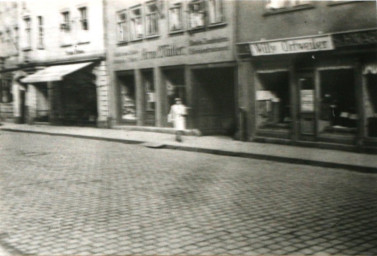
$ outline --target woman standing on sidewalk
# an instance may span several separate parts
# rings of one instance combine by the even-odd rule
[[[187,114],[187,110],[186,106],[182,104],[182,102],[180,98],[176,98],[175,100],[176,104],[172,105],[168,116],[168,122],[173,122],[175,130],[176,140],[176,141],[181,142],[182,142],[182,136],[186,127],[185,117]]]

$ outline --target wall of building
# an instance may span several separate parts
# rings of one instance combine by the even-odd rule
[[[71,58],[83,57],[95,54],[104,54],[104,48],[103,11],[103,0],[78,1],[74,0],[63,1],[59,1],[37,0],[39,1],[26,1],[22,2],[18,22],[20,25],[20,63],[31,62],[45,62],[62,60],[68,60]],[[87,7],[88,30],[81,30],[79,7]],[[68,33],[63,32],[61,25],[63,22],[62,12],[69,12],[70,17],[69,20],[70,29]],[[39,25],[38,16],[42,16],[43,22],[42,28],[43,30],[43,44],[39,44]],[[31,39],[29,44],[26,33],[26,24],[24,20],[28,16],[30,19]]]
[[[268,1],[244,1],[238,1],[237,28],[238,42],[258,41],[262,39],[271,39],[295,37],[309,35],[315,35],[321,33],[332,33],[342,31],[362,29],[375,27],[377,22],[376,9],[376,1],[336,1],[311,1],[307,8],[286,8],[283,10],[267,11],[266,6]]]
[[[148,69],[156,87],[156,98],[161,99],[166,98],[165,79],[165,68],[176,68],[181,74],[183,81],[186,87],[187,99],[185,103],[194,109],[193,94],[192,67],[203,65],[208,68],[227,63],[234,63],[235,59],[234,53],[235,37],[234,23],[235,19],[235,1],[223,1],[223,21],[216,24],[207,25],[200,29],[189,29],[188,8],[190,1],[156,1],[158,12],[158,33],[153,36],[145,36],[138,40],[128,39],[122,42],[119,41],[118,24],[120,12],[125,11],[128,21],[130,13],[135,7],[141,7],[142,13],[146,11],[147,3],[154,2],[142,0],[126,1],[108,0],[106,8],[107,58],[110,76],[111,91],[110,98],[111,117],[119,121],[120,107],[119,96],[121,92],[118,87],[117,72],[126,71],[135,79],[137,99],[137,108],[142,110],[144,98],[141,85],[146,68]],[[183,12],[183,29],[178,32],[169,32],[169,8],[176,3],[182,4]],[[166,117],[169,105],[165,100],[157,100],[156,105],[156,126],[167,126]],[[145,125],[149,121],[144,122],[139,120],[145,120],[144,111],[138,111],[138,125]]]

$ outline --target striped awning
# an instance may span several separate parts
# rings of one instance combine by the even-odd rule
[[[35,83],[46,82],[59,81],[63,80],[64,76],[74,72],[92,64],[94,62],[85,62],[83,63],[70,64],[51,66],[46,68],[28,76],[22,79],[21,78],[21,82],[26,83]]]

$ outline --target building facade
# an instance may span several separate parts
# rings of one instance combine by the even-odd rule
[[[53,1],[39,0],[37,1],[18,1],[18,12],[17,19],[19,40],[18,45],[18,51],[17,70],[13,70],[13,115],[15,120],[21,123],[48,122],[54,124],[77,124],[106,125],[108,116],[107,85],[107,69],[105,59],[105,47],[103,9],[103,0],[77,1]]]
[[[12,85],[14,81],[14,70],[17,70],[18,58],[18,33],[19,33],[17,16],[18,18],[19,3],[15,1],[2,1],[0,4],[0,120],[9,121],[13,120],[13,112],[14,94]]]
[[[236,65],[234,53],[234,41],[235,1],[208,0],[180,1],[142,0],[126,1],[108,0],[106,8],[107,53],[111,91],[109,99],[113,124],[138,127],[145,126],[164,128],[172,127],[167,120],[169,109],[175,98],[182,98],[184,104],[189,107],[187,120],[188,130],[198,131],[202,134],[233,134],[236,123],[236,94],[237,90],[236,73]]]
[[[375,148],[377,144],[377,96],[376,92],[377,65],[376,50],[377,40],[376,3],[371,1],[289,1],[272,0],[268,1],[242,1],[238,9],[237,31],[238,78],[242,92],[239,105],[247,111],[245,131],[249,140],[270,141],[325,147],[343,147],[349,149],[362,149]]]

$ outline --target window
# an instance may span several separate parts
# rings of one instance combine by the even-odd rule
[[[169,8],[169,30],[170,32],[181,31],[183,28],[183,24],[182,7],[182,3],[174,3],[176,4],[172,4]]]
[[[189,4],[189,23],[190,29],[195,29],[204,27],[205,23],[205,18],[204,20],[205,14],[205,10],[204,1],[202,0],[194,0],[196,1],[191,1]]]
[[[208,0],[208,11],[209,23],[212,24],[220,23],[224,21],[223,11],[222,0]]]
[[[118,39],[118,42],[124,42],[128,41],[128,37],[127,20],[127,15],[126,11],[124,11],[119,13],[118,14],[117,31],[118,31],[117,35]]]
[[[1,80],[0,81],[0,102],[3,103],[8,103],[12,102],[13,98],[11,90],[11,79],[3,79]]]
[[[146,4],[146,12],[145,17],[146,21],[146,35],[149,36],[157,35],[158,33],[158,9],[155,1],[151,1]]]
[[[141,8],[139,7],[137,8],[135,8],[131,9],[130,14],[131,38],[131,40],[135,40],[142,39],[144,34],[143,27],[143,25],[141,13]]]
[[[25,40],[24,44],[25,42],[24,48],[26,49],[30,49],[31,47],[31,21],[30,17],[25,17],[24,19],[25,35]]]
[[[309,4],[312,1],[304,0],[268,0],[267,2],[266,9],[271,10],[275,10],[284,8],[288,8],[297,7],[303,5]]]
[[[16,50],[18,50],[19,36],[18,26],[15,26],[14,29],[14,43]]]
[[[79,8],[80,18],[81,30],[87,30],[89,29],[88,25],[87,12],[87,8],[85,7],[81,7],[83,8]]]
[[[70,30],[70,15],[68,11],[66,11],[61,13],[62,17],[62,22],[60,28],[62,32],[69,32]]]
[[[284,71],[270,73],[258,73],[258,81],[256,97],[257,101],[257,127],[260,129],[266,129],[281,132],[286,132],[290,127],[291,120],[290,101],[289,78],[289,73]]]
[[[43,22],[43,18],[42,16],[38,16],[38,48],[44,48],[44,33]]]

